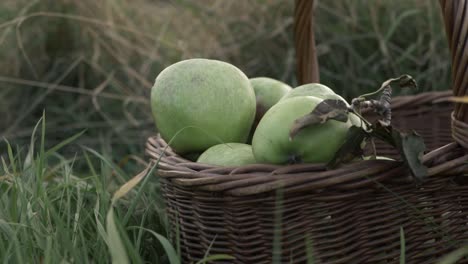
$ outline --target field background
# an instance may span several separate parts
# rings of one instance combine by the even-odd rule
[[[0,257],[5,262],[64,260],[68,263],[83,259],[93,263],[108,262],[113,248],[125,247],[129,259],[136,263],[148,260],[165,263],[170,255],[156,241],[157,237],[146,229],[165,235],[165,222],[156,179],[150,178],[141,186],[132,189],[129,194],[117,203],[115,220],[123,242],[119,245],[114,245],[107,239],[113,231],[106,215],[111,207],[111,197],[116,189],[146,166],[143,148],[146,138],[156,132],[151,115],[148,97],[154,79],[163,68],[179,60],[197,57],[213,58],[230,62],[242,69],[249,77],[268,76],[296,86],[293,34],[293,1],[275,0],[244,0],[238,1],[196,0],[101,0],[3,0],[0,4]],[[450,76],[449,55],[437,0],[346,0],[328,1],[320,0],[316,7],[316,35],[321,81],[348,99],[359,94],[375,90],[383,80],[405,73],[414,76],[420,85],[419,91],[395,91],[400,94],[449,89]],[[65,140],[84,130],[83,134],[71,143]],[[45,112],[45,123],[41,122],[34,134],[34,128]],[[62,142],[65,146],[46,151]]]

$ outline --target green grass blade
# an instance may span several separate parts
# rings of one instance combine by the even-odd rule
[[[306,250],[307,264],[314,264],[315,262],[315,260],[313,254],[313,246],[310,238],[308,234],[305,239]]]
[[[97,157],[116,172],[117,175],[123,179],[125,174],[122,170],[122,169],[117,166],[112,162],[110,161],[105,157],[93,149],[92,149],[88,147],[84,147],[82,148],[91,153]]]
[[[17,170],[15,156],[14,156],[12,148],[10,144],[7,139],[4,139],[7,145],[8,158],[9,158],[10,165],[12,169],[14,175],[18,174],[17,173]]]
[[[129,258],[126,252],[126,249],[124,245],[115,222],[114,215],[115,217],[113,207],[110,207],[106,218],[107,236],[108,247],[111,254],[112,263],[117,264],[130,264]]]
[[[207,258],[209,256],[209,252],[210,252],[213,245],[216,239],[217,235],[214,236],[216,237],[214,237],[206,251],[202,260]],[[200,262],[204,264],[206,262]]]
[[[46,124],[46,120],[45,111],[43,111],[42,119],[41,132],[41,136],[40,149],[38,167],[38,176],[42,177],[45,159],[45,154],[44,156],[45,150],[45,144]]]
[[[142,240],[144,232],[144,231],[140,229],[137,234],[135,245],[135,247],[137,251],[141,249]],[[147,219],[148,215],[146,212],[142,217],[140,222],[140,226],[144,226],[145,223]]]
[[[152,175],[157,168],[162,157],[162,153],[161,155],[154,164],[148,172],[148,168],[144,171],[146,171],[142,177],[137,181],[135,185],[144,178],[144,180],[137,193],[135,198],[132,202],[125,216],[124,215],[123,223],[126,224],[133,213],[137,204],[137,203],[140,199],[143,193],[144,188],[146,185],[149,179],[148,175]],[[170,142],[172,142],[178,134],[182,132],[182,131],[187,128],[182,128],[181,130],[177,132],[175,136],[171,139],[164,149],[165,151],[169,146]],[[179,252],[180,254],[180,252],[179,248],[177,252]]]
[[[81,136],[87,131],[85,130],[82,131],[64,140],[51,148],[45,152],[45,156],[47,157],[56,152],[65,146],[69,144],[77,139]]]
[[[176,251],[168,239],[152,230],[142,227],[132,227],[130,228],[135,228],[142,229],[148,232],[157,238],[163,247],[168,257],[169,261],[170,264],[180,264],[181,262]]]
[[[204,264],[211,261],[228,260],[234,260],[235,258],[229,255],[225,254],[213,254],[215,255],[206,256],[202,259],[195,263],[198,264]]]
[[[99,216],[98,212],[95,211],[95,216],[96,228],[98,233],[101,237],[106,243],[107,244],[109,244],[108,237],[107,233],[103,225],[99,219],[98,214]]]
[[[436,263],[441,264],[454,264],[456,263],[463,258],[463,257],[468,256],[468,245],[466,245],[454,251],[453,251],[445,256],[438,262]]]
[[[282,247],[281,243],[282,235],[282,224],[283,202],[283,193],[282,189],[278,189],[277,193],[276,194],[276,204],[274,234],[272,263],[281,263]]]
[[[400,264],[404,264],[406,263],[406,259],[405,252],[406,254],[405,243],[405,237],[403,227],[400,227]]]
[[[182,254],[181,250],[180,235],[180,224],[179,216],[176,211],[176,246],[177,252],[179,259],[182,259],[181,253]]]
[[[35,137],[37,129],[39,126],[40,122],[42,122],[42,117],[36,124],[33,130],[30,140],[30,144],[27,155],[24,161],[23,168],[26,169],[30,168],[32,166],[34,158],[34,151]]]
[[[49,263],[53,263],[51,258],[52,254],[52,239],[49,235],[46,240],[46,244],[45,257],[44,263],[48,264]]]

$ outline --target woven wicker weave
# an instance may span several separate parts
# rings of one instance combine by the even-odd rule
[[[431,151],[424,155],[423,162],[429,169],[428,179],[422,184],[417,186],[402,162],[381,160],[363,161],[341,166],[334,170],[327,170],[323,164],[303,164],[284,166],[259,164],[240,167],[219,167],[191,162],[177,155],[158,136],[149,138],[146,147],[148,155],[159,164],[157,174],[161,179],[163,192],[171,225],[171,231],[174,241],[179,241],[183,260],[187,263],[201,259],[210,247],[210,254],[225,253],[235,258],[231,263],[270,263],[276,258],[283,263],[305,263],[309,248],[316,263],[397,263],[400,255],[400,227],[404,230],[406,250],[406,263],[434,263],[438,258],[465,243],[468,238],[468,181],[463,175],[468,174],[468,124],[468,107],[445,102],[452,92],[439,92],[397,98],[392,102],[393,122],[397,127],[417,130],[421,133]],[[468,50],[463,43],[468,43],[468,20],[463,17],[468,8],[468,1],[441,1],[447,33],[452,52],[453,90],[456,95],[466,95]],[[389,148],[379,144],[378,151],[384,155],[396,154]],[[282,245],[275,251],[275,245]]]

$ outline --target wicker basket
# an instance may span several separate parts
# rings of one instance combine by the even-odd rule
[[[146,152],[154,160],[159,160],[157,175],[161,178],[163,195],[165,199],[174,242],[179,240],[183,261],[188,263],[202,258],[208,249],[210,254],[224,253],[235,257],[230,263],[270,263],[275,259],[283,263],[305,263],[308,256],[312,255],[316,263],[397,263],[400,256],[400,227],[404,232],[407,263],[434,263],[438,258],[465,243],[468,238],[468,184],[465,176],[468,172],[468,110],[465,106],[443,102],[452,92],[438,92],[396,98],[392,103],[393,121],[396,126],[415,129],[421,133],[431,151],[425,154],[423,161],[429,168],[429,177],[422,185],[416,186],[402,162],[381,160],[364,161],[342,166],[334,170],[327,170],[323,164],[303,164],[284,166],[258,164],[240,167],[218,167],[191,162],[182,158],[172,151],[160,137],[156,136],[148,139]],[[453,57],[453,87],[455,95],[466,95],[468,91],[465,87],[468,81],[467,66],[468,50],[462,45],[451,45],[459,42],[458,36],[465,41],[468,30],[461,15],[454,15],[457,10],[468,10],[468,1],[441,1],[449,41]],[[394,155],[393,150],[380,144],[378,150],[385,155]]]

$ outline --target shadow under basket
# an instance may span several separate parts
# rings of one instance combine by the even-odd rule
[[[442,256],[463,245],[468,238],[468,186],[464,177],[468,171],[468,156],[458,144],[452,142],[450,127],[452,104],[434,102],[451,93],[431,93],[395,98],[392,104],[394,126],[404,129],[414,129],[423,136],[429,149],[434,150],[424,155],[423,162],[429,169],[429,177],[421,184],[416,184],[401,161],[376,160],[364,161],[345,165],[333,170],[327,170],[323,164],[300,164],[285,166],[258,164],[239,167],[219,167],[191,162],[175,154],[159,136],[148,138],[146,152],[157,165],[156,175],[160,178],[170,224],[171,237],[174,243],[179,243],[184,264],[202,259],[205,254],[227,254],[235,258],[223,263],[272,263],[275,259],[282,263],[306,263],[308,259],[313,259],[315,263],[398,263],[401,252],[401,235],[404,234],[404,245],[407,263],[434,263]],[[377,143],[378,155],[395,155],[392,149]]]

